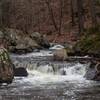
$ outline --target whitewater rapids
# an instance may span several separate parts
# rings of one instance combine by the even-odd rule
[[[82,64],[78,62],[69,63],[65,61],[66,62],[62,62],[52,61],[50,59],[52,56],[52,52],[50,51],[42,51],[38,52],[34,52],[29,54],[23,55],[19,55],[11,54],[11,58],[16,67],[22,67],[26,68],[29,74],[29,76],[27,77],[15,77],[15,78],[12,84],[8,85],[7,87],[3,86],[0,87],[0,100],[100,100],[100,84],[99,82],[89,81],[84,78],[84,75],[86,71],[86,67],[90,65],[88,64]]]
[[[42,51],[38,52],[32,53],[25,55],[13,55],[11,56],[14,63],[16,67],[21,67],[19,66],[26,68],[29,74],[28,78],[25,78],[24,81],[28,81],[32,83],[37,85],[38,84],[43,84],[57,82],[61,82],[75,80],[85,80],[84,76],[86,71],[86,68],[87,64],[81,64],[78,62],[69,63],[65,61],[65,62],[50,61],[48,60],[50,59],[44,57],[50,57],[52,56],[52,53],[49,51]],[[47,60],[41,61],[41,59],[45,59],[44,58]]]

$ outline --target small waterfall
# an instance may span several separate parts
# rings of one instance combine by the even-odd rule
[[[50,56],[46,51],[46,55],[45,56],[39,53],[39,54],[37,53],[35,53],[24,55],[18,56],[20,55],[11,55],[11,58],[14,63],[16,67],[22,67],[27,68],[28,71],[31,77],[34,77],[38,79],[40,77],[46,77],[46,79],[48,79],[56,77],[56,78],[61,77],[57,80],[61,79],[60,80],[66,79],[70,80],[71,79],[75,79],[79,78],[77,79],[83,78],[83,75],[84,77],[86,71],[85,71],[87,64],[81,64],[77,62],[69,63],[65,61],[66,62],[62,62],[52,61],[48,58],[52,57],[50,53]],[[37,54],[39,55],[37,57]],[[41,55],[43,56],[40,56]],[[47,77],[48,76],[50,77]]]

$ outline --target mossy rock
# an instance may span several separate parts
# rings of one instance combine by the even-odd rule
[[[5,48],[0,48],[0,83],[11,83],[14,77],[13,69],[13,65],[10,59],[8,52]]]

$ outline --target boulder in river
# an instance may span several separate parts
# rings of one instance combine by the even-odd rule
[[[19,68],[14,68],[14,76],[21,77],[27,77],[28,75],[28,73],[26,69],[21,67]]]
[[[66,60],[68,56],[67,53],[66,49],[58,49],[54,51],[53,56],[54,60],[62,61]]]
[[[88,68],[87,69],[85,76],[86,79],[91,80],[100,81],[100,63],[92,62]]]

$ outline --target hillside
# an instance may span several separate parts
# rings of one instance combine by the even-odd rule
[[[78,9],[77,5],[76,0],[73,1],[73,4],[72,4],[71,0],[55,0],[57,1],[51,0],[14,0],[4,0],[3,3],[4,1],[2,8],[3,6],[3,23],[4,27],[12,28],[21,30],[29,34],[30,34],[33,32],[39,32],[46,35],[51,42],[53,41],[58,42],[58,40],[61,42],[72,41],[76,41],[76,36],[77,36],[79,32],[78,23],[78,14],[77,16]],[[83,5],[84,23],[84,27],[87,28],[91,27],[92,24],[91,19],[91,15],[90,10],[91,12],[90,5],[90,0],[84,0]],[[98,2],[97,1],[96,8],[97,19],[98,21],[96,22],[100,23],[100,7]],[[74,21],[75,21],[73,26],[72,19],[72,11],[73,10]],[[57,40],[54,39],[56,38],[56,34],[62,34],[62,35],[57,37]],[[73,5],[73,9],[72,10],[72,5]],[[62,39],[63,38],[65,39]]]

